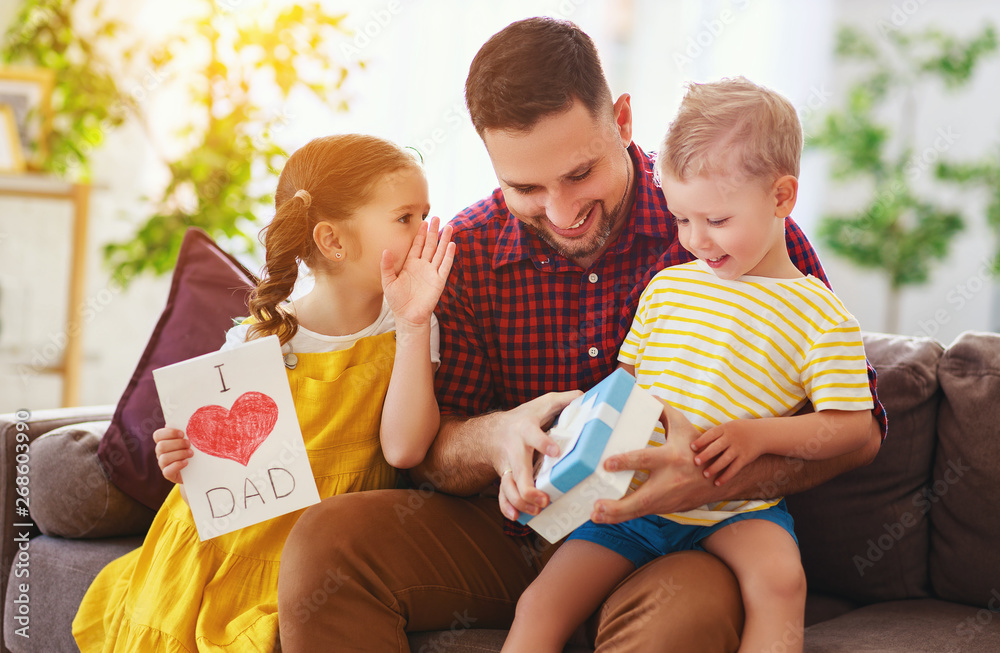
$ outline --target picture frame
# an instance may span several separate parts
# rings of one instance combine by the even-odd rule
[[[16,67],[0,67],[0,105],[7,105],[12,113],[26,169],[37,170],[41,168],[48,155],[47,143],[52,121],[51,99],[55,84],[55,74],[53,70],[42,68]]]
[[[0,173],[23,173],[26,168],[22,145],[17,127],[15,115],[11,107],[6,104],[0,104]]]

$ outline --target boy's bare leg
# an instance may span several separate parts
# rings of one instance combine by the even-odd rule
[[[767,653],[778,650],[799,653],[803,650],[804,611],[806,594],[806,582],[798,548],[790,534],[777,524],[763,519],[747,519],[737,521],[718,530],[702,542],[705,549],[722,559],[733,571],[739,582],[746,615],[739,653]]]
[[[540,574],[522,594],[517,604],[514,621],[502,650],[516,653],[526,651],[560,653],[573,632],[600,606],[610,592],[635,569],[635,565],[625,557],[598,544],[582,540],[570,540],[562,545],[545,566]]]

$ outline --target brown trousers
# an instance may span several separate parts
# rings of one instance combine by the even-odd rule
[[[333,496],[308,509],[293,528],[282,553],[279,582],[280,649],[285,653],[324,651],[409,652],[407,631],[510,627],[519,595],[531,583],[556,547],[535,536],[520,538],[505,536],[496,497],[459,498],[417,490],[383,490]],[[707,553],[691,551],[667,555],[641,568],[624,580],[591,618],[586,627],[598,653],[671,650],[687,653],[736,651],[743,624],[743,609],[736,579],[726,566]]]

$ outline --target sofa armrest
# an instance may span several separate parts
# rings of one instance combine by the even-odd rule
[[[21,482],[24,489],[18,492],[18,476],[28,477],[25,473],[31,464],[27,445],[38,437],[57,428],[83,422],[111,419],[115,409],[114,405],[50,409],[35,411],[22,410],[15,413],[0,414],[0,503],[2,523],[0,527],[0,597],[5,597],[11,567],[20,552],[24,553],[25,580],[30,584],[30,550],[25,540],[40,533],[27,513],[31,497],[31,489],[26,480]],[[3,615],[0,606],[0,622]]]

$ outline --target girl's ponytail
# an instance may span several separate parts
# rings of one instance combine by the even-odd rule
[[[311,197],[307,190],[301,189],[280,205],[272,222],[262,230],[261,236],[266,252],[266,266],[260,282],[251,294],[249,302],[250,312],[255,321],[249,328],[247,340],[272,334],[277,335],[282,345],[294,336],[298,326],[296,317],[278,306],[290,296],[297,278],[300,260],[307,260],[312,252],[313,245],[311,223],[309,216]]]

